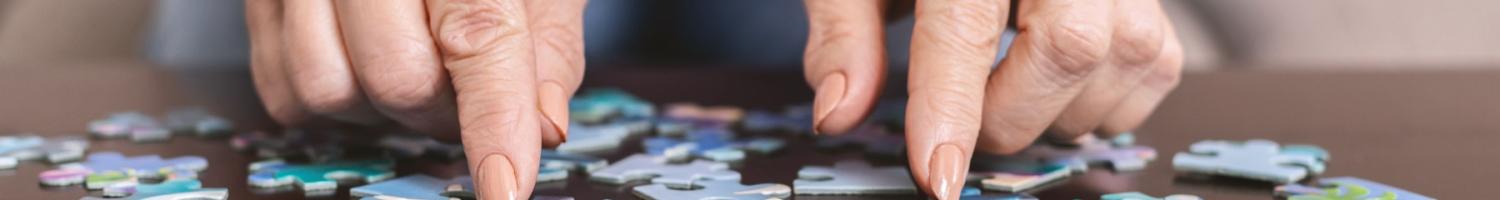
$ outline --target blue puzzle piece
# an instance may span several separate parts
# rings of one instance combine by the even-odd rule
[[[1276,194],[1284,196],[1291,196],[1287,199],[1298,200],[1335,200],[1350,199],[1365,200],[1370,199],[1393,200],[1430,200],[1434,198],[1408,191],[1395,187],[1368,180],[1352,177],[1337,177],[1331,178],[1318,179],[1317,184],[1311,186],[1292,184],[1280,186],[1276,187]]]
[[[287,187],[295,184],[308,192],[320,192],[332,190],[337,188],[340,180],[360,180],[366,183],[371,183],[394,177],[394,172],[390,170],[391,164],[386,161],[367,160],[363,161],[349,161],[302,165],[289,165],[279,160],[270,160],[251,164],[252,174],[248,176],[249,184],[256,187],[267,188]]]
[[[687,134],[688,140],[665,137],[653,137],[642,140],[647,154],[661,156],[674,160],[682,160],[691,157],[698,157],[716,161],[735,161],[744,159],[746,151],[761,153],[769,153],[780,149],[785,144],[782,140],[770,138],[760,138],[741,140],[734,140],[731,132],[721,129],[701,129],[691,131]]]
[[[643,133],[651,129],[653,124],[649,119],[626,119],[624,120],[617,120],[609,123],[594,125],[585,125],[581,123],[574,122],[569,124],[569,130],[566,141],[555,149],[562,152],[577,153],[591,153],[609,150],[617,149],[624,140],[629,137],[638,133]]]
[[[52,163],[57,163],[80,159],[90,144],[86,139],[77,137],[44,138],[39,136],[31,135],[21,135],[19,136],[0,136],[0,169],[10,169],[16,167],[20,161],[44,159]]]
[[[655,108],[651,103],[638,98],[622,90],[613,88],[604,88],[602,89],[590,89],[582,91],[569,102],[570,118],[577,121],[587,123],[602,123],[613,117],[635,118],[649,118],[655,115]]]
[[[1202,200],[1202,198],[1197,196],[1191,195],[1180,194],[1170,195],[1163,198],[1159,198],[1142,193],[1138,192],[1125,192],[1123,193],[1118,193],[1106,194],[1101,196],[1101,200]]]
[[[1036,197],[1024,194],[992,194],[986,195],[981,193],[983,192],[978,188],[970,187],[966,187],[962,189],[960,200],[1039,200]]]
[[[210,188],[206,189],[202,188],[201,182],[195,179],[172,179],[156,184],[140,184],[134,183],[122,184],[118,184],[106,187],[104,192],[108,197],[85,197],[81,200],[143,200],[147,199],[156,200],[220,200],[228,198],[228,190],[224,188]]]

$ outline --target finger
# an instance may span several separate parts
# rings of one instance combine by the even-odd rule
[[[1105,137],[1112,137],[1120,133],[1128,132],[1137,128],[1146,120],[1161,102],[1179,83],[1182,71],[1184,55],[1180,42],[1170,23],[1163,14],[1161,18],[1166,33],[1161,52],[1152,63],[1153,67],[1142,80],[1141,85],[1123,99],[1119,106],[1110,112],[1109,116],[1102,124],[1097,132]]]
[[[286,73],[293,92],[299,101],[310,111],[317,114],[344,121],[366,124],[371,124],[381,121],[376,112],[370,107],[355,81],[347,59],[339,32],[331,0],[297,0],[284,2],[285,16],[282,22],[283,28],[283,44],[286,49]]]
[[[247,28],[250,34],[251,50],[251,67],[252,77],[258,93],[269,115],[280,124],[287,126],[294,126],[306,120],[308,114],[297,101],[288,84],[284,71],[283,49],[281,44],[280,19],[282,18],[281,1],[277,0],[253,0],[245,2]]]
[[[564,141],[566,137],[569,119],[568,102],[582,81],[585,65],[583,35],[583,11],[587,3],[587,0],[532,0],[526,2],[530,28],[533,33],[539,94],[537,105],[542,115],[543,139],[545,146],[555,146]]]
[[[979,137],[980,149],[990,153],[1003,154],[1014,153],[1032,143],[1057,117],[1069,102],[1077,97],[1085,82],[1107,53],[1110,29],[1106,15],[1111,6],[1090,1],[1026,1],[1018,5],[1017,25],[1018,34],[1007,56],[998,69],[990,76],[985,99],[983,130]]]
[[[1142,78],[1156,66],[1153,62],[1160,54],[1163,42],[1165,27],[1161,16],[1162,10],[1156,0],[1126,0],[1114,2],[1110,21],[1113,27],[1107,55],[1103,62],[1087,79],[1083,91],[1068,105],[1048,132],[1053,138],[1070,139],[1093,131],[1108,117],[1109,111],[1113,111],[1128,94],[1139,86]]]
[[[914,178],[924,191],[941,199],[957,199],[964,181],[976,134],[979,132],[985,80],[997,52],[1005,16],[1008,11],[1008,2],[992,0],[926,0],[917,3],[915,12],[916,20],[912,37],[910,78],[907,129],[908,154]]]
[[[386,1],[338,0],[337,4],[339,25],[352,68],[363,90],[378,111],[406,126],[423,132],[445,136],[458,136],[457,116],[453,99],[452,88],[446,72],[441,66],[428,24],[425,5],[417,1]]]
[[[476,178],[477,192],[485,199],[526,199],[534,186],[539,160],[540,138],[539,115],[537,111],[535,56],[524,3],[519,0],[428,0],[429,20],[446,68],[449,72],[455,88],[463,143]]]
[[[882,16],[885,1],[806,0],[805,3],[810,22],[810,29],[807,48],[804,57],[805,73],[809,83],[816,91],[814,103],[814,131],[818,133],[841,133],[856,127],[872,108],[884,81],[886,65]]]

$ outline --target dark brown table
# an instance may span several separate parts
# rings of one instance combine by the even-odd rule
[[[1479,187],[1500,179],[1498,156],[1500,151],[1500,104],[1500,71],[1354,72],[1291,72],[1221,71],[1187,73],[1180,89],[1165,101],[1156,114],[1138,133],[1138,143],[1157,148],[1161,155],[1142,172],[1115,173],[1099,168],[1036,193],[1044,199],[1096,199],[1099,194],[1136,190],[1159,196],[1178,193],[1198,195],[1208,199],[1271,199],[1271,185],[1223,178],[1207,179],[1181,177],[1170,169],[1170,156],[1197,140],[1266,138],[1286,143],[1312,143],[1327,148],[1333,154],[1326,176],[1358,176],[1444,199],[1485,199],[1494,196]],[[83,135],[86,122],[113,112],[135,110],[157,114],[176,107],[198,105],[235,120],[240,130],[276,130],[276,125],[267,119],[259,107],[246,70],[212,70],[168,71],[133,62],[83,62],[42,67],[0,69],[0,133],[33,133],[45,135]],[[724,67],[590,71],[585,86],[618,86],[654,102],[692,101],[701,103],[766,108],[809,101],[812,95],[798,73],[738,70]],[[229,149],[226,140],[179,136],[165,143],[136,144],[125,140],[95,140],[90,151],[119,151],[128,155],[157,154],[165,156],[202,155],[212,164],[201,176],[206,187],[229,187],[233,199],[303,199],[300,191],[267,195],[252,194],[246,185],[246,164],[255,159]],[[789,185],[800,165],[828,165],[840,159],[867,159],[882,165],[903,165],[902,160],[868,156],[857,152],[818,150],[808,145],[792,145],[789,149],[773,155],[753,155],[735,168],[744,174],[744,183],[778,182]],[[81,187],[39,188],[35,175],[54,166],[27,161],[14,170],[0,172],[0,199],[75,199],[86,194]],[[570,181],[538,185],[538,194],[568,194],[584,199],[634,199],[628,187],[591,183],[576,174]],[[404,160],[398,168],[402,174],[429,173],[447,176],[459,171],[462,163]],[[893,74],[885,96],[896,98],[904,97],[904,74]],[[810,139],[790,136],[793,144],[806,144]],[[623,152],[639,150],[638,143],[628,143]],[[348,199],[345,191],[329,199]],[[907,199],[913,197],[888,197],[884,199]],[[617,159],[627,153],[608,155]],[[860,199],[847,197],[818,199]]]

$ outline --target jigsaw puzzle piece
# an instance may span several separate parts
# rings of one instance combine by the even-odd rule
[[[780,149],[785,145],[784,141],[772,138],[757,138],[740,140],[730,139],[733,135],[726,130],[719,129],[691,130],[687,140],[658,136],[644,139],[643,144],[647,154],[665,157],[672,160],[684,160],[694,157],[704,158],[709,160],[723,162],[744,160],[747,151],[759,153],[769,153]]]
[[[652,183],[656,183],[674,187],[689,187],[692,182],[706,180],[739,180],[740,173],[730,170],[728,164],[697,160],[682,164],[672,163],[664,157],[636,154],[621,160],[610,166],[591,173],[591,179],[596,181],[613,184],[621,184],[637,180],[645,180],[649,179]]]
[[[283,131],[280,135],[262,131],[253,131],[234,135],[230,141],[231,147],[241,152],[253,152],[258,157],[265,159],[275,159],[297,157],[305,157],[311,160],[319,162],[327,161],[343,156],[343,147],[348,146],[341,134],[309,134],[302,130],[291,129]]]
[[[1178,194],[1170,195],[1163,198],[1159,198],[1142,193],[1138,192],[1125,192],[1123,193],[1118,193],[1106,194],[1101,196],[1101,200],[1202,200],[1202,198],[1197,196],[1192,195]]]
[[[873,167],[862,161],[840,161],[832,167],[804,167],[798,171],[798,177],[794,182],[793,186],[797,195],[872,195],[895,194],[917,194],[916,186],[912,183],[909,171],[902,167]]]
[[[101,188],[112,181],[116,181],[120,179],[111,177],[110,172],[117,172],[130,178],[164,178],[175,173],[188,172],[194,173],[206,169],[208,164],[206,159],[196,156],[183,156],[170,159],[164,159],[156,155],[147,155],[132,157],[127,157],[117,152],[98,152],[91,154],[84,162],[62,165],[57,169],[46,171],[38,175],[43,185],[61,186],[84,183],[87,188],[94,189]],[[90,176],[94,176],[93,183],[88,182]]]
[[[138,184],[134,183],[118,185],[114,185],[105,189],[105,194],[117,197],[84,197],[83,200],[196,200],[222,200],[228,198],[228,190],[223,188],[201,188],[201,182],[195,179],[172,179],[156,184]]]
[[[652,104],[636,97],[622,90],[614,88],[597,88],[582,91],[569,102],[570,119],[585,123],[602,123],[613,117],[635,118],[649,118],[655,115],[655,109]]]
[[[570,171],[577,171],[590,172],[598,170],[608,166],[608,161],[604,159],[585,155],[574,154],[556,151],[554,150],[541,150],[540,157],[541,165],[545,168],[555,168]]]
[[[644,199],[657,200],[661,199],[682,200],[750,200],[783,199],[792,195],[792,188],[782,184],[770,183],[747,185],[740,184],[738,180],[711,180],[694,182],[693,189],[680,189],[661,184],[654,184],[639,186],[632,188],[636,195]]]
[[[1292,200],[1341,200],[1345,199],[1364,200],[1376,199],[1385,200],[1430,200],[1434,198],[1376,182],[1353,177],[1320,178],[1316,184],[1310,186],[1293,184],[1278,186],[1275,190],[1279,196],[1287,196]]]
[[[1002,169],[992,172],[980,172],[970,174],[970,179],[979,179],[982,186],[985,189],[1007,192],[1018,192],[1028,190],[1047,183],[1056,182],[1087,170],[1087,164],[1074,161],[1065,161],[1063,162],[1053,162],[1037,164],[1023,162],[1000,167]]]
[[[449,197],[441,195],[449,185],[458,184],[472,184],[472,179],[467,176],[445,180],[425,175],[411,175],[395,179],[387,180],[352,188],[350,191],[351,195],[363,199],[430,199],[434,200],[443,199],[448,199]]]
[[[1173,159],[1173,167],[1178,171],[1193,173],[1220,175],[1279,183],[1288,183],[1303,179],[1310,174],[1317,174],[1322,172],[1325,166],[1326,152],[1320,157],[1317,152],[1322,150],[1308,150],[1307,146],[1295,148],[1290,152],[1284,152],[1277,143],[1267,140],[1251,140],[1243,142],[1236,142],[1217,140],[1208,140],[1195,143],[1190,146],[1190,152],[1182,152],[1175,155]]]
[[[1117,171],[1136,171],[1144,169],[1149,161],[1156,159],[1158,154],[1154,148],[1143,146],[1134,146],[1124,142],[1099,139],[1091,134],[1080,138],[1081,143],[1074,147],[1069,147],[1047,144],[1035,144],[1018,154],[1021,159],[1035,159],[1048,161],[1096,163],[1106,163]]]
[[[88,125],[89,130],[95,136],[102,138],[122,138],[131,136],[132,132],[137,129],[163,129],[159,123],[153,118],[141,112],[124,112],[114,113],[104,118],[91,121]]]
[[[20,135],[18,136],[0,136],[0,169],[10,169],[16,167],[20,161],[35,160],[44,158],[51,163],[58,163],[80,159],[90,144],[86,139],[77,137],[65,137],[45,138],[33,135]]]
[[[263,188],[272,188],[292,186],[294,184],[308,192],[318,192],[336,189],[341,180],[359,180],[365,183],[373,183],[393,177],[395,173],[390,169],[391,164],[386,161],[367,160],[363,161],[348,161],[301,165],[291,165],[279,160],[270,160],[251,164],[252,174],[248,176],[248,181],[251,186]]]
[[[597,125],[585,125],[581,123],[570,123],[569,132],[567,136],[567,141],[557,147],[556,150],[563,152],[574,153],[589,153],[617,149],[625,139],[637,133],[642,133],[649,130],[652,124],[649,120],[633,120],[631,121],[619,121]]]

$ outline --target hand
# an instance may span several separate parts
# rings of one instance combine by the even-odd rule
[[[368,124],[391,120],[414,129],[446,138],[461,137],[481,196],[487,199],[527,199],[534,185],[541,145],[557,145],[565,138],[568,120],[567,101],[580,82],[584,65],[581,21],[585,0],[439,0],[413,1],[313,0],[252,0],[245,3],[252,45],[252,72],[257,89],[269,114],[281,124],[294,126],[316,118]]]
[[[996,69],[991,70],[1011,4],[1005,0],[918,0],[915,6],[915,27],[912,35],[909,92],[906,132],[910,165],[915,179],[923,191],[942,199],[957,199],[965,178],[973,150],[999,154],[1014,153],[1030,144],[1045,131],[1053,139],[1068,140],[1089,133],[1097,133],[1106,137],[1133,129],[1141,124],[1163,97],[1176,86],[1181,68],[1182,50],[1170,23],[1157,0],[1088,1],[1049,0],[1019,1],[1016,22],[1019,33],[1004,60]],[[806,75],[817,93],[814,103],[814,124],[818,133],[839,133],[855,127],[869,111],[883,80],[885,63],[881,15],[885,6],[883,1],[805,0],[811,23],[809,42],[805,57]]]

